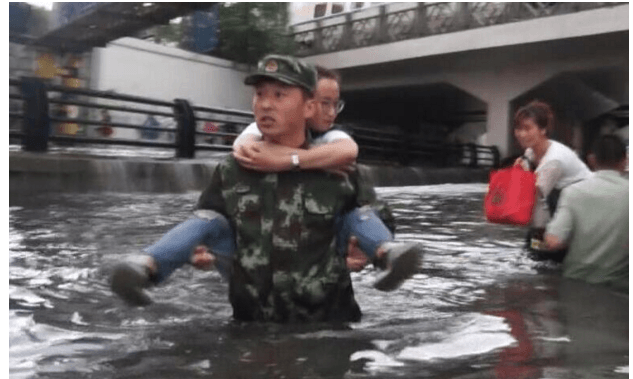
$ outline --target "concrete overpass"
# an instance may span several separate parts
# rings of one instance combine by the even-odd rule
[[[504,157],[519,151],[513,142],[511,121],[514,110],[530,99],[539,98],[552,103],[557,114],[558,123],[553,137],[570,145],[581,153],[591,135],[587,125],[595,121],[599,116],[623,110],[628,126],[628,21],[629,3],[581,3],[592,5],[587,7],[567,8],[559,13],[547,12],[547,5],[542,6],[543,13],[520,19],[505,19],[500,22],[483,22],[474,29],[466,23],[466,28],[453,27],[434,34],[428,30],[441,27],[448,18],[432,11],[440,4],[392,3],[381,7],[374,15],[364,16],[359,12],[298,25],[295,29],[296,40],[303,43],[305,60],[340,70],[343,77],[343,96],[348,104],[340,117],[344,121],[396,126],[408,133],[441,136],[464,126],[486,133],[483,142],[497,146]],[[469,12],[469,17],[475,18],[474,9],[467,9],[484,3],[453,3],[453,10]],[[486,7],[502,7],[528,4],[579,4],[575,3],[485,3]],[[369,42],[363,40],[371,19],[375,19]],[[405,38],[396,38],[398,24],[408,33]],[[405,18],[392,15],[410,13],[408,26]],[[370,40],[376,36],[381,36],[375,44]],[[420,32],[421,21],[427,32]]]
[[[10,42],[32,45],[60,52],[84,52],[96,47],[103,47],[109,42],[125,36],[129,36],[156,25],[167,24],[171,19],[189,14],[199,10],[208,10],[215,2],[200,2],[196,3],[186,2],[85,2],[72,4],[64,3],[57,3],[52,9],[57,18],[50,22],[58,24],[42,36],[36,37],[22,34],[25,30],[15,30],[12,23],[9,33]],[[24,3],[11,3],[11,16],[15,18],[16,27],[23,27],[30,14],[30,7]],[[65,14],[63,18],[58,16],[60,12]]]

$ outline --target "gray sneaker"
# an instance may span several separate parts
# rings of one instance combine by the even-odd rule
[[[132,306],[145,306],[152,303],[152,299],[145,293],[144,289],[153,285],[150,275],[150,269],[147,263],[147,256],[136,256],[119,263],[113,268],[111,278],[111,287],[112,291],[124,300],[128,304]]]
[[[422,259],[422,246],[417,243],[403,243],[389,242],[382,245],[386,250],[386,256],[383,261],[384,272],[380,274],[373,286],[380,291],[392,291],[400,287],[404,281],[415,274]]]

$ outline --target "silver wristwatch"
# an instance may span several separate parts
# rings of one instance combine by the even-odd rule
[[[300,164],[298,154],[294,153],[292,154],[291,155],[291,160],[293,168],[293,169],[298,170],[300,169]]]

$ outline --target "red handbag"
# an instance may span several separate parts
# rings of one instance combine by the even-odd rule
[[[490,172],[490,177],[488,190],[484,199],[484,209],[485,215],[488,221],[499,224],[526,225],[530,222],[534,206],[536,194],[536,173],[524,170],[519,165]]]

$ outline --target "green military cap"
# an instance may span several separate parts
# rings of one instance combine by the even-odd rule
[[[258,62],[257,70],[245,78],[245,84],[249,85],[253,85],[263,78],[270,78],[286,84],[303,87],[309,91],[314,92],[317,80],[317,73],[314,67],[292,56],[274,55],[267,55]]]

